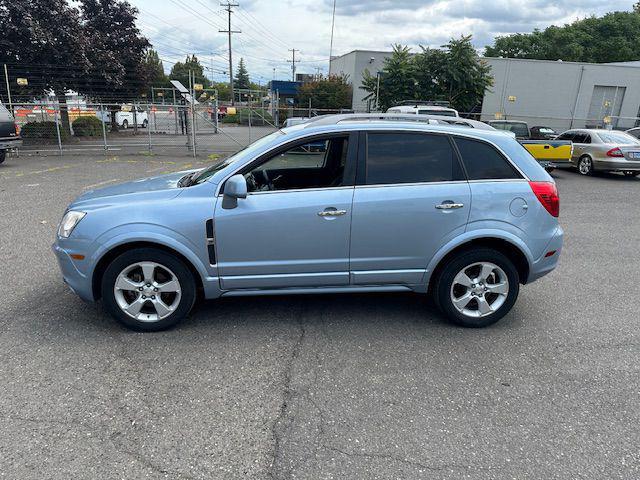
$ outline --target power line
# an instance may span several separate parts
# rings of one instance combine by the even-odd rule
[[[231,104],[234,105],[234,85],[233,74],[232,51],[232,33],[241,33],[241,31],[236,31],[232,30],[231,25],[231,15],[233,12],[232,7],[237,7],[240,5],[236,3],[227,2],[226,4],[221,3],[220,5],[226,7],[225,9],[228,14],[228,26],[227,30],[219,30],[220,33],[228,33],[228,42],[229,74],[230,89],[231,99]]]

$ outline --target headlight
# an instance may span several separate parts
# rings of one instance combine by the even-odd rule
[[[82,219],[86,214],[85,212],[75,211],[68,211],[64,216],[59,226],[58,231],[58,236],[64,238],[68,238],[76,226]]]

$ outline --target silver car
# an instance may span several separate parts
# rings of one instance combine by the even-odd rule
[[[572,163],[582,175],[591,175],[598,171],[622,172],[627,176],[640,176],[640,140],[624,132],[598,129],[573,129],[565,132],[558,136],[557,140],[569,140],[573,142],[573,150]]]

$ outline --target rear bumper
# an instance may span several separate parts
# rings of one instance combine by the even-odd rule
[[[640,161],[633,161],[621,160],[617,161],[613,160],[602,160],[594,159],[593,165],[596,170],[617,171],[640,171]]]
[[[546,275],[555,269],[558,263],[563,244],[564,232],[562,227],[558,226],[556,231],[543,252],[542,256],[531,265],[529,275],[527,279],[527,283],[530,283]],[[551,256],[546,256],[549,252],[554,252]]]
[[[57,244],[53,244],[52,249],[57,259],[64,281],[70,288],[76,294],[85,301],[93,302],[95,299],[93,295],[91,281],[84,274],[80,272],[67,252]]]

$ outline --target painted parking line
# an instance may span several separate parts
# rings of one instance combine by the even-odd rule
[[[111,183],[119,181],[119,179],[109,179],[111,180],[107,180],[93,184],[83,187],[84,190],[92,189],[98,187]]]

